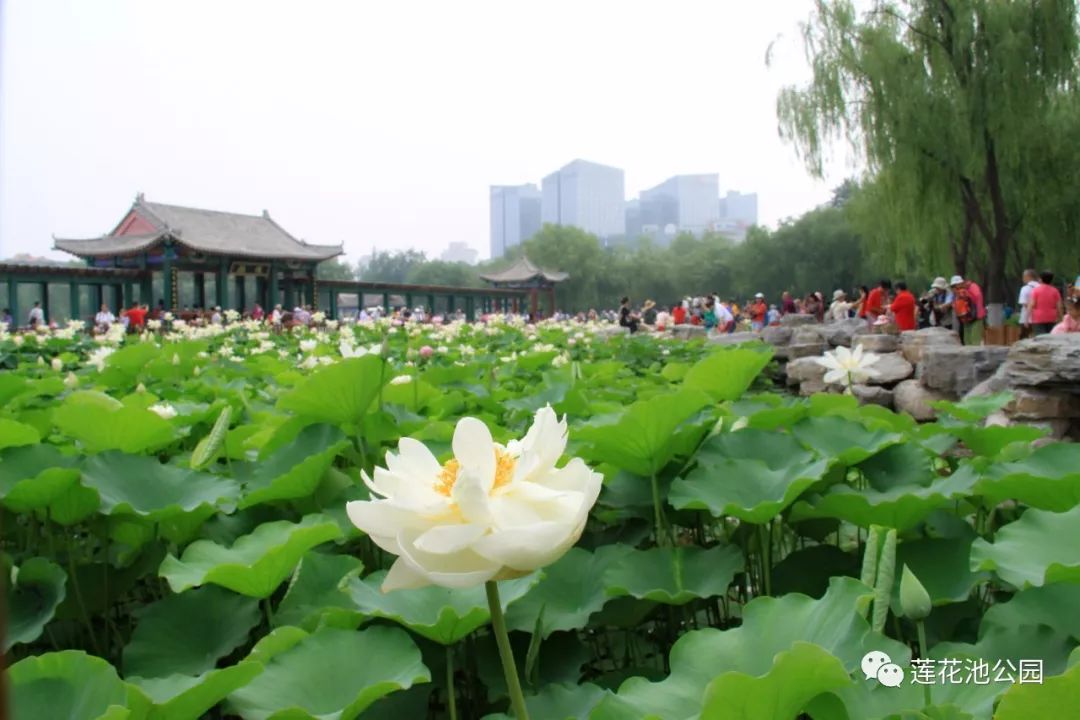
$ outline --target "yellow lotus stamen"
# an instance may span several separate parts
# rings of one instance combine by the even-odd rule
[[[496,461],[495,476],[492,490],[509,484],[512,479],[516,465],[516,459],[501,448],[495,448]],[[447,497],[451,496],[460,468],[460,464],[457,459],[450,459],[443,464],[434,486],[435,491]]]

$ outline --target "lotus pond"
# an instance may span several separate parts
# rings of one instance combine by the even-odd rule
[[[363,480],[405,436],[420,441],[441,461],[450,456],[455,425],[462,417],[478,417],[502,443],[521,437],[537,412],[549,405],[570,424],[566,457],[580,458],[605,478],[603,488],[578,544],[546,569],[498,583],[530,715],[534,720],[845,719],[1022,719],[1076,716],[1080,705],[1080,447],[1040,443],[1037,428],[982,426],[1006,396],[941,406],[932,425],[837,394],[796,399],[771,387],[769,349],[607,335],[590,326],[348,326],[276,334],[238,321],[226,328],[173,327],[150,335],[92,339],[76,329],[0,339],[0,492],[8,619],[5,640],[14,718],[86,720],[232,718],[497,719],[511,716],[483,587],[380,590],[393,559],[350,523],[345,503],[370,497]],[[905,676],[897,687],[873,664],[883,655]]]

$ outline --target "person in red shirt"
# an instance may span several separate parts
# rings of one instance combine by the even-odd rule
[[[132,332],[139,332],[144,328],[146,318],[148,311],[148,307],[134,302],[131,307],[124,313],[128,319],[129,330]]]
[[[871,290],[867,296],[863,306],[864,315],[871,325],[875,323],[879,317],[885,313],[885,307],[888,301],[888,294],[892,288],[891,282],[887,280],[882,280],[879,285]]]
[[[754,301],[750,308],[750,312],[753,330],[758,331],[762,330],[765,326],[768,309],[763,293],[756,293]]]
[[[685,324],[687,311],[684,303],[680,302],[673,307],[672,312],[673,324],[678,325]]]
[[[1029,316],[1033,329],[1033,335],[1049,334],[1062,317],[1060,311],[1062,303],[1061,294],[1053,284],[1054,276],[1052,272],[1044,271],[1040,276],[1041,282],[1032,289],[1030,312]]]
[[[916,312],[917,304],[914,295],[909,291],[905,282],[901,281],[896,283],[897,294],[889,306],[895,320],[896,325],[899,331],[913,330],[917,329],[916,318]]]

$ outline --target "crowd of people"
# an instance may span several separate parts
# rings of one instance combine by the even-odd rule
[[[954,274],[949,280],[937,276],[926,291],[916,296],[904,281],[882,280],[872,288],[863,285],[850,294],[842,289],[834,290],[829,303],[819,290],[798,298],[784,291],[777,302],[770,303],[762,292],[742,302],[722,299],[719,293],[684,298],[662,309],[652,299],[635,308],[629,297],[622,297],[618,310],[580,312],[573,315],[556,310],[552,316],[555,321],[606,322],[627,327],[632,334],[644,329],[662,331],[678,325],[701,326],[710,333],[732,333],[739,329],[757,331],[780,323],[785,314],[813,315],[819,322],[834,322],[857,318],[872,326],[899,331],[937,326],[952,329],[965,344],[974,340],[977,326],[984,322],[987,311],[983,291],[977,283]],[[1080,332],[1080,276],[1073,284],[1058,288],[1053,272],[1025,270],[1016,306],[1006,306],[1006,319],[1015,314],[1021,337]],[[150,320],[173,319],[162,299],[153,310],[146,304],[136,303],[116,314],[104,302],[94,317],[94,332],[105,333],[119,324],[128,332],[142,332]],[[401,307],[385,310],[381,307],[361,308],[348,314],[347,321],[364,322],[388,317],[396,322],[446,322],[466,319],[462,309],[437,315],[432,309]],[[257,303],[242,316],[280,328],[320,323],[326,316],[309,306],[299,305],[290,310],[278,304],[268,313]],[[220,324],[241,317],[241,313],[216,306],[207,309],[186,307],[175,313],[175,317],[194,325]],[[40,302],[35,302],[27,315],[27,325],[32,329],[48,324]],[[15,330],[15,320],[6,308],[0,315],[0,326]],[[511,315],[507,311],[482,314],[480,321]],[[537,319],[524,312],[520,320],[531,323]]]
[[[618,323],[634,333],[642,329],[663,331],[670,326],[686,324],[702,326],[710,333],[732,333],[739,329],[757,331],[780,323],[782,317],[791,314],[814,315],[818,322],[834,322],[857,318],[872,326],[882,326],[899,332],[927,327],[944,327],[956,332],[962,343],[971,343],[977,336],[977,327],[985,321],[987,310],[982,288],[974,281],[955,275],[948,280],[944,277],[935,278],[928,289],[917,296],[904,281],[881,280],[875,287],[860,286],[851,294],[842,289],[834,290],[829,303],[819,290],[800,298],[784,291],[778,301],[771,304],[761,292],[743,302],[721,299],[719,293],[687,298],[672,304],[669,311],[657,311],[655,302],[648,300],[639,308],[635,308],[628,297],[622,298],[617,316]],[[1022,339],[1039,335],[1080,332],[1080,277],[1072,284],[1058,289],[1053,272],[1026,270],[1016,305],[1005,307],[1006,320],[1016,313]]]

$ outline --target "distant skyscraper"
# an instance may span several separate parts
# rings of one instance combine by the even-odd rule
[[[719,182],[717,174],[677,175],[650,189],[643,191],[640,196],[642,226],[664,228],[673,225],[677,232],[689,232],[699,235],[715,226],[720,216],[720,208],[717,201],[719,193]],[[666,235],[662,234],[657,240],[665,242]]]
[[[758,193],[742,193],[729,190],[725,197],[719,200],[718,208],[720,213],[720,219],[729,223],[735,223],[747,226],[755,225],[758,221]]]
[[[477,261],[478,251],[469,246],[465,243],[460,241],[453,241],[448,246],[441,254],[440,259],[446,262],[459,262],[472,265]]]
[[[621,169],[577,159],[542,180],[542,222],[577,227],[604,240],[625,235],[626,229],[624,174]]]
[[[641,202],[637,199],[625,201],[625,232],[627,240],[634,240],[642,235],[642,225]]]
[[[491,258],[502,257],[509,248],[518,245],[532,237],[541,228],[541,193],[534,183],[514,186],[490,186],[490,226]]]

